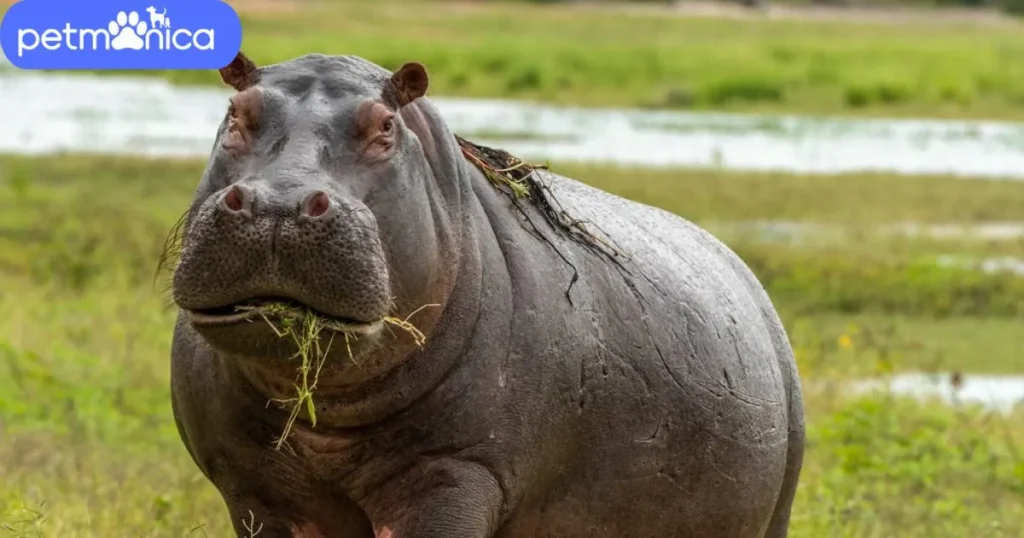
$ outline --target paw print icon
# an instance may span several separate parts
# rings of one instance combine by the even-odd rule
[[[108,31],[112,38],[110,44],[111,48],[115,50],[141,50],[144,46],[144,42],[142,36],[146,34],[148,28],[146,22],[141,20],[138,13],[134,11],[128,13],[121,11],[115,16],[117,17],[108,24]]]

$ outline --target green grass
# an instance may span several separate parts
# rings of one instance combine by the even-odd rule
[[[852,375],[866,376],[902,371],[934,372],[939,373],[955,371],[991,374],[1021,374],[1024,370],[1024,338],[1021,334],[1019,320],[978,316],[964,316],[936,319],[923,316],[827,313],[807,316],[788,311],[782,302],[782,313],[803,376],[811,378],[845,378]]]
[[[807,221],[856,226],[909,222],[930,223],[975,223],[1024,220],[1024,183],[1013,181],[969,180],[932,176],[900,176],[885,174],[799,175],[769,172],[747,172],[735,171],[631,169],[589,165],[559,165],[557,170],[574,177],[584,178],[588,183],[632,199],[655,201],[660,207],[693,220],[768,220]]]
[[[683,18],[641,12],[623,13],[561,5],[544,6],[516,3],[461,3],[452,8],[437,2],[346,2],[303,2],[298,10],[260,13],[243,10],[243,49],[259,64],[275,63],[311,52],[358,54],[393,69],[410,60],[424,61],[431,74],[431,94],[537,100],[587,106],[627,106],[866,115],[912,115],[1024,119],[1024,24],[912,23],[895,25],[845,21],[803,21],[760,19]],[[183,83],[220,84],[214,71],[143,72]]]
[[[1024,457],[1021,453],[1020,418],[1007,420],[967,410],[958,412],[895,398],[877,397],[845,402],[829,413],[811,408],[808,435],[808,453],[793,515],[791,536],[812,538],[823,537],[956,537],[977,536],[1016,537],[1024,534]],[[808,397],[809,406],[822,406],[822,397]]]
[[[198,161],[61,156],[40,158],[0,157],[0,324],[0,504],[0,536],[90,537],[229,536],[223,502],[194,466],[177,437],[170,410],[167,365],[174,312],[154,272],[165,234],[188,204],[203,165]],[[1021,253],[1019,242],[978,246],[964,240],[937,242],[864,240],[826,245],[784,245],[731,237],[726,240],[750,260],[769,285],[790,332],[806,387],[809,436],[807,463],[794,514],[793,536],[1020,536],[1024,531],[1024,461],[1018,449],[1024,441],[1024,413],[1003,417],[982,412],[873,396],[862,398],[843,397],[831,384],[855,376],[912,370],[983,372],[1024,371],[1024,334],[1019,330],[1021,317],[1005,307],[1018,291],[995,288],[977,293],[972,272],[948,273],[940,284],[892,266],[933,251]],[[1024,220],[1023,183],[935,178],[926,181],[856,175],[840,179],[770,176],[771,190],[752,187],[767,178],[744,174],[636,171],[553,165],[556,170],[703,221],[784,217],[789,220],[823,221],[865,229],[873,222]],[[801,271],[818,258],[846,267],[826,278]],[[887,290],[905,297],[883,312],[870,309]],[[935,310],[945,297],[950,304],[974,304],[974,310]],[[840,300],[855,291],[863,308],[849,308]],[[863,212],[844,209],[851,199],[864,199]],[[845,271],[860,259],[868,269]],[[895,194],[883,197],[874,191],[888,188]],[[731,193],[746,190],[742,202]]]

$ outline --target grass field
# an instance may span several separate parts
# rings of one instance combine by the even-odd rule
[[[879,228],[906,224],[965,225],[1024,222],[1024,182],[882,175],[805,176],[771,173],[628,169],[552,163],[556,171],[626,197],[664,208],[708,227],[744,258],[767,288],[787,325],[804,383],[809,444],[790,535],[797,537],[1024,537],[1024,408],[1009,416],[882,395],[851,396],[841,386],[853,378],[903,372],[1024,373],[1024,277],[936,264],[939,257],[1024,259],[1024,236],[997,238],[903,236]],[[165,236],[190,201],[204,163],[197,161],[59,155],[37,158],[0,155],[0,397],[0,537],[230,537],[223,502],[188,457],[175,430],[169,406],[169,346],[175,312],[156,267]],[[359,54],[393,69],[407,60],[424,61],[431,73],[431,95],[529,99],[588,106],[629,106],[858,115],[1024,118],[1024,24],[916,20],[894,25],[862,21],[676,17],[645,9],[616,10],[509,2],[483,3],[237,0],[245,25],[244,51],[263,65],[311,52]],[[182,83],[221,84],[215,72],[147,73]],[[793,236],[748,224],[766,221],[807,225],[804,235]]]
[[[423,61],[431,72],[431,94],[540,100],[584,106],[626,106],[865,115],[914,115],[1024,119],[1024,23],[995,24],[908,22],[904,24],[878,24],[869,22],[678,17],[645,10],[623,11],[589,9],[568,5],[536,5],[511,2],[458,4],[417,0],[402,2],[370,2],[362,0],[285,2],[276,9],[269,2],[236,1],[244,19],[244,49],[258,64],[274,63],[310,52],[358,54],[393,69],[410,60]],[[181,83],[220,84],[215,72],[154,73]]]
[[[203,164],[197,161],[63,156],[59,158],[0,157],[0,281],[0,430],[0,536],[90,537],[95,536],[229,536],[222,502],[184,452],[170,416],[168,388],[169,341],[174,313],[160,281],[154,281],[156,261],[167,230],[188,204]],[[854,376],[911,370],[1009,372],[1024,371],[1024,336],[1019,329],[1024,313],[1005,306],[1024,302],[1024,292],[967,271],[946,271],[943,287],[926,284],[934,274],[901,270],[900,264],[927,253],[988,251],[1021,256],[1024,243],[1011,241],[981,247],[967,240],[921,241],[907,239],[886,248],[868,238],[854,246],[788,245],[759,242],[737,235],[726,240],[750,261],[777,301],[791,335],[805,383],[810,431],[808,457],[795,511],[793,536],[1020,536],[1024,531],[1024,455],[1024,413],[1007,416],[877,396],[843,397],[834,384]],[[604,169],[555,165],[556,170],[619,193],[669,209],[697,221],[776,218],[859,227],[914,219],[935,222],[1024,219],[1024,183],[850,176],[841,178]],[[824,278],[803,273],[804,259],[864,260],[864,267]],[[901,298],[879,312],[877,296],[887,292],[884,286],[897,286]],[[942,304],[964,305],[961,312],[940,313]],[[891,197],[872,194],[883,185],[893,185]],[[865,212],[849,211],[851,200],[863,200]],[[859,301],[839,297],[858,287]]]

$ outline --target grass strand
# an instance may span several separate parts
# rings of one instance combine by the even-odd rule
[[[282,406],[292,405],[282,433],[275,441],[275,451],[283,447],[302,411],[305,407],[311,426],[315,427],[317,420],[313,396],[336,335],[340,333],[344,337],[345,350],[348,358],[358,365],[352,350],[351,342],[358,337],[351,325],[327,318],[309,309],[282,303],[266,303],[268,304],[239,306],[238,311],[257,311],[262,319],[267,323],[279,338],[291,338],[298,349],[291,359],[299,359],[298,370],[294,387],[296,394],[293,398],[270,400]],[[422,347],[426,342],[426,336],[408,320],[426,307],[440,306],[436,304],[427,304],[418,308],[404,318],[385,316],[379,322],[399,328],[410,336],[417,347]],[[330,331],[330,337],[325,346],[321,346],[321,337],[326,331]]]

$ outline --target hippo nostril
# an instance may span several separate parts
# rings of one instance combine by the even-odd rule
[[[315,218],[321,216],[327,212],[330,206],[330,198],[324,191],[318,191],[307,197],[306,202],[305,201],[303,214],[306,216]]]
[[[247,209],[250,201],[245,189],[235,184],[224,196],[223,203],[231,212],[240,212]]]

